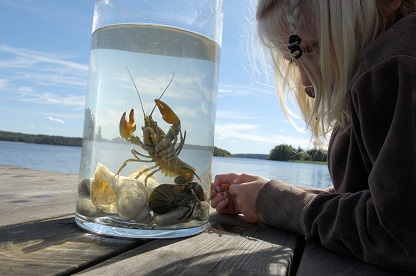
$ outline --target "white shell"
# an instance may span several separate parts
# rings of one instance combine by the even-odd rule
[[[160,185],[156,180],[155,176],[153,175],[152,175],[148,177],[147,182],[145,186],[147,190],[149,198],[155,188],[159,185]],[[132,179],[133,179],[142,171],[148,168],[146,167],[148,166],[144,166],[131,173],[128,177]],[[144,173],[144,174],[140,176],[137,180],[141,181],[141,183],[145,183],[145,179],[148,174],[149,173]]]
[[[116,177],[109,183],[114,189],[117,195],[117,211],[120,216],[121,217],[126,220],[134,220],[138,217],[144,217],[141,213],[147,209],[146,207],[148,195],[146,190],[143,184],[136,180],[128,178]]]
[[[150,210],[148,204],[148,192],[144,185],[143,181],[146,176],[145,174],[137,179],[122,176],[118,177],[109,171],[107,167],[99,163],[94,174],[94,180],[91,184],[91,200],[99,209],[107,213],[118,213],[120,217],[126,220],[134,220],[134,221],[146,223],[150,221]],[[158,185],[155,179],[149,177],[147,183],[148,187],[150,182],[153,188]]]
[[[90,185],[90,196],[92,203],[98,207],[99,209],[108,214],[117,213],[116,198],[116,194],[113,188],[109,183],[111,180],[112,176],[107,173],[108,169],[104,166],[98,163],[96,170],[94,174],[94,178]]]

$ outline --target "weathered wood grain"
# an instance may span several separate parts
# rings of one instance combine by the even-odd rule
[[[0,227],[33,221],[73,214],[75,211],[75,206],[77,197],[78,175],[34,170],[11,166],[4,166],[0,165],[0,185],[2,192],[0,195]]]
[[[210,217],[210,226],[204,233],[192,237],[166,240],[131,240],[107,238],[85,232],[76,226],[73,216],[75,207],[78,179],[76,175],[31,170],[17,167],[0,166],[0,184],[4,192],[0,197],[0,275],[64,275],[78,272],[93,275],[99,274],[108,275],[120,274],[141,275],[146,274],[169,275],[211,275],[215,274],[234,275],[242,272],[246,275],[286,275],[289,270],[293,256],[293,249],[297,243],[298,236],[257,225],[247,224],[241,216],[227,216],[215,214]]]
[[[66,275],[76,273],[84,275],[229,275],[286,275],[292,272],[302,275],[413,275],[385,270],[335,253],[309,242],[306,247],[298,268],[292,266],[293,260],[298,258],[296,248],[303,245],[302,238],[293,234],[256,224],[247,224],[241,216],[227,216],[214,213],[210,215],[209,226],[206,231],[193,237],[163,240],[133,240],[109,238],[87,233],[76,226],[73,216],[75,209],[78,175],[37,171],[16,167],[0,166],[0,185],[2,189],[0,196],[0,275]]]
[[[77,195],[78,175],[34,170],[10,166],[0,166],[0,185],[3,191],[0,195],[0,275],[53,275],[70,273],[120,254],[146,242],[142,240],[126,240],[106,238],[87,233],[75,225],[74,214]]]
[[[76,226],[73,216],[68,218],[60,218],[39,222],[19,225],[14,227],[9,227],[0,229],[0,275],[51,275],[68,274],[75,272],[81,268],[87,267],[127,251],[142,244],[147,241],[137,240],[135,241],[131,240],[115,239],[103,237],[86,233]]]
[[[287,275],[290,269],[293,257],[294,249],[299,240],[299,236],[258,225],[248,224],[239,216],[228,216],[216,214],[210,216],[210,225],[205,232],[193,237],[170,240],[155,240],[121,255],[106,261],[79,274],[84,275],[112,275],[116,273],[124,275],[227,275]]]

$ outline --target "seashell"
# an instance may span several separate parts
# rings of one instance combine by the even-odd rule
[[[155,188],[160,185],[156,180],[155,176],[153,175],[151,175],[147,180],[147,185],[145,186],[147,190],[149,197]],[[127,177],[134,179],[135,179],[136,176],[142,171],[148,168],[147,166],[143,166],[132,173]],[[147,173],[145,173],[137,179],[143,183],[145,182],[145,179],[149,172]]]
[[[97,205],[102,210],[103,204],[99,206],[95,203],[105,203],[105,208],[108,210],[113,210],[118,213],[120,217],[126,220],[134,220],[139,222],[150,221],[150,214],[148,204],[148,193],[143,183],[145,176],[138,179],[127,177],[118,177],[109,171],[107,167],[99,163],[94,174],[94,182],[99,184],[95,184],[96,189],[91,188],[91,198],[94,198],[93,203]]]
[[[105,213],[109,214],[113,213],[117,213],[117,209],[116,202],[117,196],[113,188],[110,184],[111,181],[114,176],[108,170],[104,165],[98,164],[96,170],[94,174],[94,178],[90,185],[90,195],[92,203]]]
[[[144,216],[141,213],[146,210],[147,201],[148,197],[147,191],[143,184],[138,181],[134,179],[128,178],[115,178],[110,184],[114,189],[117,195],[117,211],[120,216],[121,217],[126,220],[136,220],[136,218]]]

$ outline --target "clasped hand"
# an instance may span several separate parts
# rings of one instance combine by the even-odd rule
[[[258,222],[256,210],[256,202],[260,189],[270,180],[264,177],[247,174],[227,173],[229,174],[220,174],[216,175],[214,180],[211,185],[211,205],[218,213],[227,214],[243,214],[247,222],[252,223],[256,223]]]

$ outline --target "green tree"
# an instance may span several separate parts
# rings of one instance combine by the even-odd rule
[[[214,146],[214,154],[213,154],[214,156],[227,157],[231,157],[232,155],[231,153],[225,150],[218,148]]]
[[[82,142],[81,138],[66,137],[60,136],[38,135],[18,133],[12,132],[0,131],[0,141],[10,141],[30,143],[43,144],[59,145],[76,146],[81,146]]]
[[[327,160],[327,154],[326,152],[322,150],[317,148],[313,148],[313,149],[307,151],[308,155],[310,155],[312,160],[313,161],[326,162]]]
[[[284,144],[282,144],[277,146],[270,151],[269,158],[268,157],[269,160],[286,161],[293,160],[293,157],[294,159],[296,155],[296,151],[292,146]]]

